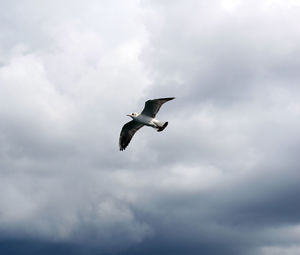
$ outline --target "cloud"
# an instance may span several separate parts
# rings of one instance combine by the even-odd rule
[[[38,250],[45,254],[100,254],[200,254],[296,254],[298,250],[299,208],[296,203],[299,177],[298,169],[300,110],[298,81],[299,54],[298,17],[299,7],[295,1],[191,1],[187,4],[183,1],[91,1],[54,1],[42,3],[9,1],[0,12],[2,37],[0,44],[0,130],[0,191],[0,235],[2,252],[13,254],[35,254]],[[128,121],[125,114],[142,109],[145,99],[175,95],[177,99],[164,105],[157,117],[170,123],[165,133],[157,133],[148,128],[140,129],[125,152],[118,152],[118,136],[122,125]]]

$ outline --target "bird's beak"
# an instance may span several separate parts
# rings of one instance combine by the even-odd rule
[[[125,115],[131,117],[131,115],[129,114]]]

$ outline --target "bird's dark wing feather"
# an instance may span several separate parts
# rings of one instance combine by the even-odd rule
[[[121,131],[119,141],[119,147],[121,151],[125,149],[130,142],[132,138],[136,132],[137,131],[142,127],[144,126],[144,125],[133,120],[124,125]]]
[[[167,98],[164,98],[149,100],[145,102],[145,106],[141,114],[143,114],[153,118],[155,118],[156,115],[162,105],[168,101],[172,100],[176,97],[171,97]]]

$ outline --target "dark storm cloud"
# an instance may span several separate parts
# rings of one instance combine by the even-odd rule
[[[299,207],[297,201],[299,173],[298,168],[300,115],[299,66],[299,36],[297,24],[299,20],[299,5],[294,1],[253,1],[248,3],[232,0],[218,1],[125,1],[90,1],[86,3],[79,1],[53,1],[42,5],[35,1],[25,1],[21,4],[11,0],[1,12],[1,21],[0,114],[0,177],[0,253],[21,254],[155,254],[298,254],[300,247]],[[126,113],[142,110],[145,99],[176,95],[176,99],[163,106],[158,117],[170,123],[165,133],[159,134],[148,128],[140,129],[124,153],[118,151],[118,136],[122,125],[128,121]]]

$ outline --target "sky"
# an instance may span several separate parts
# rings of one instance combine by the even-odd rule
[[[93,255],[135,255],[139,254],[188,255],[204,254],[217,255],[295,255],[300,253],[299,157],[300,147],[300,0],[164,0],[88,0],[0,1],[0,253],[14,255],[56,254]],[[177,98],[163,105],[157,117],[170,123],[164,131],[157,133],[153,128],[144,128],[138,131],[125,151],[119,152],[118,140],[121,128],[129,119],[126,114],[143,109],[144,102],[149,99],[173,96]]]

